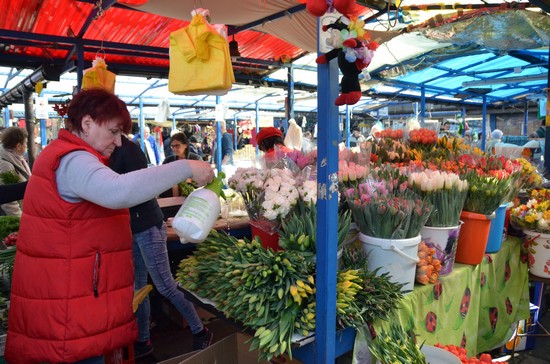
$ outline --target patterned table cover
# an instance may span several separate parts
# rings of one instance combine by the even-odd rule
[[[402,306],[398,312],[398,319],[406,330],[413,330],[417,335],[417,342],[432,345],[436,343],[458,345],[466,348],[469,356],[477,355],[503,345],[512,335],[512,324],[529,317],[529,291],[528,268],[525,257],[521,250],[521,239],[509,236],[502,244],[501,250],[494,254],[486,254],[481,264],[475,266],[456,263],[451,274],[441,278],[436,284],[416,285],[413,291],[405,295]],[[368,330],[364,330],[356,336],[354,351],[354,362],[358,363],[364,360]],[[377,323],[374,330],[380,330],[387,323]]]

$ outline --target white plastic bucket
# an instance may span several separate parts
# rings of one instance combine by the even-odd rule
[[[403,283],[402,292],[412,291],[414,287],[416,264],[419,260],[418,255],[418,246],[421,241],[421,235],[407,239],[392,239],[376,238],[359,233],[359,239],[362,243],[364,251],[368,254],[368,269],[373,270],[379,268],[379,273],[387,273],[391,276],[390,280],[395,283]]]
[[[437,259],[441,261],[441,270],[439,273],[440,276],[444,276],[450,274],[453,269],[455,260],[458,238],[462,222],[462,220],[459,225],[451,227],[432,227],[424,226],[421,230],[421,237],[428,247],[435,249]]]
[[[539,233],[537,232],[524,229],[524,233],[528,236],[526,238],[528,242],[529,268],[530,273],[536,276],[544,278],[550,278],[550,234]]]

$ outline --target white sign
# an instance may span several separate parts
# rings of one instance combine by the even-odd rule
[[[48,113],[49,109],[48,101],[47,97],[35,97],[35,115],[36,119],[48,119],[49,117]]]

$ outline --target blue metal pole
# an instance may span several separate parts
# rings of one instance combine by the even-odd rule
[[[287,81],[288,79],[288,119],[293,119],[294,117],[294,85],[293,72],[293,68],[292,63],[288,68]]]
[[[144,130],[145,126],[143,108],[144,107],[143,103],[143,99],[140,95],[139,100],[139,124],[140,142],[140,146],[144,153],[147,153],[144,142]]]
[[[346,139],[345,137],[346,143],[346,147],[349,148],[350,146],[350,133],[351,135],[350,126],[351,111],[348,104],[347,106],[346,104],[346,112],[345,131]]]
[[[425,89],[425,88],[423,85],[421,88],[421,101],[420,110],[421,108],[420,115],[420,123],[421,127],[424,127],[425,125],[425,115],[426,109],[425,111],[426,106]]]
[[[465,136],[466,128],[466,109],[464,106],[462,109],[462,121],[463,127],[462,134],[463,138]],[[470,136],[473,138],[473,135]]]
[[[11,124],[9,108],[6,106],[4,109],[4,114],[5,126],[6,128],[11,126]]]
[[[525,100],[525,104],[523,106],[523,128],[521,132],[521,135],[527,135],[527,122],[529,119],[529,109],[527,104],[527,100]]]
[[[320,364],[335,363],[336,318],[337,242],[338,173],[338,150],[339,138],[338,107],[333,104],[338,94],[338,78],[339,72],[336,59],[326,64],[318,65],[318,161],[317,189],[318,193],[317,206],[317,246],[316,317],[315,346],[316,358],[315,363]],[[318,19],[318,35],[321,23]]]
[[[234,146],[233,148],[236,152],[238,145],[238,138],[237,121],[237,117],[235,113],[233,121],[234,123],[234,134],[233,132],[234,138]]]
[[[47,128],[46,123],[46,119],[40,119],[40,133],[41,143],[40,143],[42,148],[46,146],[47,142],[47,134],[46,132]]]
[[[174,113],[172,116],[172,126],[171,131],[172,131],[176,130],[177,126],[176,120],[176,116]]]
[[[255,122],[256,136],[259,132],[259,104],[257,101],[255,104],[255,116],[256,124]],[[257,144],[255,148],[256,157],[259,158],[260,152],[260,151]]]
[[[481,148],[484,152],[486,149],[486,137],[487,113],[487,109],[486,96],[483,96],[482,115],[482,135]]]

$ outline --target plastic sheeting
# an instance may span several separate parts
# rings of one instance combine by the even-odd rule
[[[499,12],[446,24],[436,28],[428,29],[423,32],[426,37],[439,42],[447,42],[464,45],[476,44],[494,50],[514,50],[535,48],[550,45],[550,16],[525,10]]]

